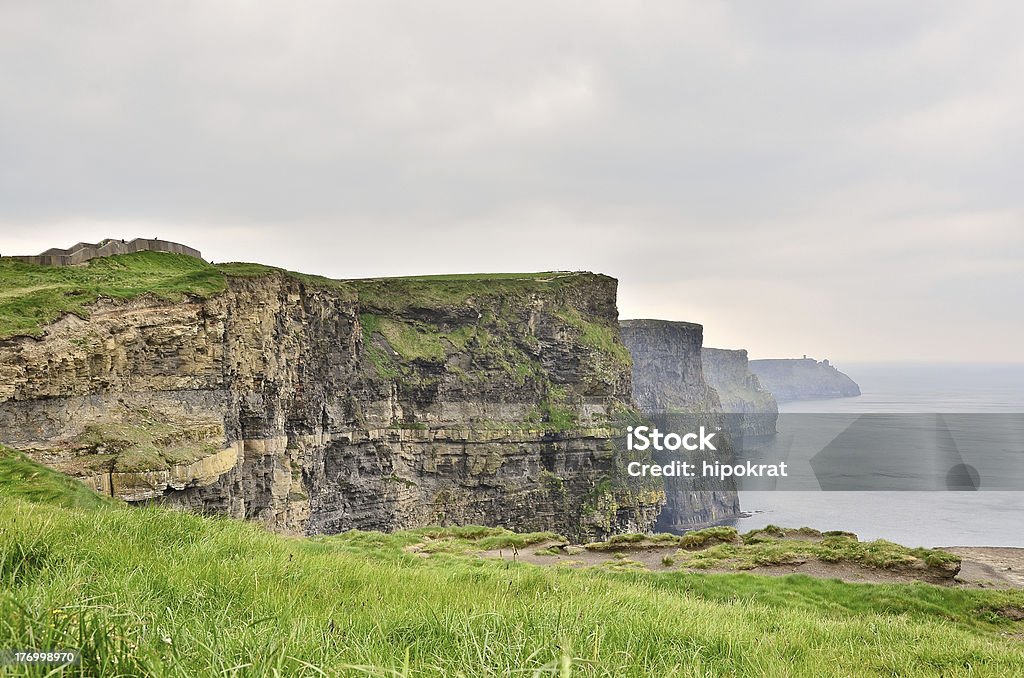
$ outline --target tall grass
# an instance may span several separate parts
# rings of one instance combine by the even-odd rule
[[[575,570],[476,558],[472,549],[521,548],[558,538],[557,534],[518,535],[494,527],[430,528],[395,533],[361,532],[307,539],[274,535],[253,524],[155,508],[138,509],[98,496],[82,485],[0,447],[0,649],[82,649],[83,662],[63,675],[104,676],[666,676],[1024,676],[1022,629],[996,611],[1024,605],[1021,592],[951,590],[929,585],[854,585],[810,578]],[[47,675],[46,668],[6,667],[6,675]]]
[[[85,661],[71,674],[111,676],[284,675],[449,675],[482,676],[534,675],[643,676],[1020,675],[1024,668],[1022,643],[997,635],[1008,628],[991,610],[1022,598],[1007,593],[951,591],[929,586],[867,586],[797,577],[771,580],[748,575],[626,574],[538,567],[440,553],[427,558],[402,548],[441,533],[355,533],[320,539],[285,538],[267,533],[255,525],[158,509],[132,509],[113,504],[96,509],[70,508],[5,497],[0,504],[0,647],[82,648]],[[479,538],[500,536],[484,529]]]
[[[29,501],[67,507],[96,508],[103,507],[115,501],[110,498],[98,494],[80,482],[31,460],[21,453],[0,444],[0,499],[24,499]]]

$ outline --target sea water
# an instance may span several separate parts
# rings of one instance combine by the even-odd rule
[[[885,539],[912,546],[1024,546],[1024,490],[1005,491],[987,490],[983,486],[977,491],[740,491],[741,509],[749,515],[730,522],[742,532],[772,524],[789,527],[809,526],[822,530],[836,529],[855,532],[863,539]],[[969,414],[1024,413],[1024,365],[970,364],[851,364],[838,366],[862,386],[860,397],[780,403],[779,437],[793,434],[786,427],[798,426],[802,419],[792,414]],[[914,449],[905,449],[900,452],[913,456]],[[932,452],[921,448],[922,458]]]

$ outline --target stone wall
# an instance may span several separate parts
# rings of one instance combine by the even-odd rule
[[[193,248],[177,243],[156,239],[137,238],[130,241],[118,239],[108,239],[95,244],[81,242],[67,249],[52,248],[39,255],[31,256],[13,256],[8,258],[32,264],[54,266],[67,266],[81,264],[95,258],[149,251],[182,254],[201,259],[201,252]]]

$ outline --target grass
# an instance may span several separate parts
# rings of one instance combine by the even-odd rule
[[[553,292],[594,279],[608,279],[595,273],[545,273],[466,274],[359,279],[344,281],[356,291],[362,307],[369,312],[394,316],[407,314],[416,315],[421,309],[433,309],[479,303],[481,308],[494,308],[496,302],[513,298],[525,299],[537,294],[549,295]]]
[[[541,418],[544,428],[554,431],[566,431],[578,427],[578,413],[569,400],[569,396],[564,387],[551,385],[548,389],[546,396],[540,404],[540,410]]]
[[[360,315],[365,338],[372,338],[372,334],[379,333],[386,339],[389,346],[407,362],[420,360],[438,362],[445,358],[445,348],[442,342],[442,336],[437,329],[423,323],[398,321],[388,317],[365,313]]]
[[[846,532],[820,532],[811,528],[785,529],[771,525],[740,535],[734,527],[718,526],[677,535],[664,533],[651,535],[635,534],[615,535],[605,541],[586,544],[585,549],[594,552],[608,552],[623,558],[626,552],[679,547],[675,554],[663,556],[663,564],[693,569],[716,569],[749,570],[762,566],[796,563],[812,559],[828,563],[846,563],[860,567],[890,569],[908,568],[919,572],[929,568],[937,568],[931,573],[941,579],[951,577],[960,561],[958,556],[936,549],[911,548],[883,540],[860,542],[854,534]]]
[[[711,545],[723,543],[732,543],[739,540],[737,532],[735,528],[722,526],[717,526],[700,530],[689,532],[681,536],[679,540],[679,544],[683,549],[692,548],[705,548]]]
[[[567,308],[558,313],[559,317],[567,323],[580,331],[580,343],[591,348],[627,367],[632,367],[632,357],[629,351],[619,339],[617,328],[607,324],[585,319],[576,308]]]
[[[721,568],[742,570],[768,565],[785,564],[810,559],[831,563],[849,563],[864,567],[888,569],[923,566],[940,568],[958,563],[959,557],[941,550],[907,547],[884,540],[861,542],[851,533],[835,532],[825,535],[809,528],[786,530],[773,526],[769,526],[763,530],[756,530],[743,535],[741,540],[733,528],[710,528],[720,532],[714,535],[704,535],[708,530],[684,535],[679,545],[684,549],[698,547],[704,549],[696,552],[678,551],[676,557],[681,566],[700,569]],[[696,540],[686,541],[692,534]],[[765,535],[778,534],[777,538]]]
[[[85,425],[80,433],[59,443],[65,458],[57,468],[73,475],[106,472],[139,472],[165,470],[176,465],[189,464],[220,450],[224,436],[222,424],[214,422],[177,422],[141,409],[120,416],[117,420],[90,423]]]
[[[96,493],[78,481],[32,461],[21,453],[0,445],[0,500],[25,500],[57,507],[92,509],[101,508],[117,502],[112,499]]]
[[[69,313],[85,318],[89,315],[88,306],[101,298],[129,299],[148,293],[161,298],[175,300],[185,296],[210,297],[226,289],[225,276],[219,269],[201,260],[189,256],[163,253],[142,252],[128,255],[90,260],[86,266],[66,267],[46,267],[0,258],[0,339],[18,335],[41,336],[43,326]]]
[[[156,420],[141,412],[134,412],[131,421],[98,423],[87,425],[77,442],[97,452],[113,456],[112,471],[129,472],[161,470],[177,464],[187,464],[217,451],[223,438],[223,430],[219,425],[207,424],[178,425]]]
[[[493,527],[433,528],[395,533],[357,532],[311,539],[278,537],[250,524],[153,508],[134,509],[100,498],[87,502],[70,482],[37,468],[8,473],[10,456],[5,454],[0,493],[0,647],[82,648],[83,665],[63,675],[144,676],[326,676],[498,676],[521,675],[596,676],[1011,676],[1024,672],[1022,642],[999,635],[1015,628],[995,610],[1024,603],[1019,592],[950,590],[926,585],[856,585],[798,577],[771,579],[747,575],[655,574],[639,571],[627,557],[607,568],[540,567],[473,557],[465,549],[525,547],[558,535],[516,535]],[[424,555],[410,546],[444,542],[453,546]],[[9,675],[42,674],[24,669],[8,668]]]
[[[381,536],[379,546],[389,545],[393,547],[400,544],[404,547],[410,546],[407,540],[414,540],[417,552],[430,554],[439,553],[468,555],[485,551],[517,549],[525,549],[529,546],[544,542],[568,543],[565,537],[552,532],[518,533],[502,528],[475,526],[460,526],[458,527],[432,527],[406,531],[393,535]],[[344,539],[358,539],[362,533],[356,531],[339,538]]]
[[[125,255],[93,259],[81,266],[55,267],[29,264],[0,257],[0,339],[16,336],[41,336],[44,326],[67,314],[88,318],[90,305],[102,298],[130,299],[147,293],[166,300],[177,301],[187,296],[209,298],[226,290],[228,277],[254,277],[277,273],[290,276],[316,287],[327,287],[346,292],[354,300],[355,292],[347,282],[289,271],[259,264],[233,263],[214,265],[200,259],[184,255],[153,252],[141,252]]]

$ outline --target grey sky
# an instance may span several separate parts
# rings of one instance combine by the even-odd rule
[[[1024,190],[1024,5],[1016,2],[623,2],[519,2],[343,3],[248,3],[4,3],[0,14],[0,253],[27,253],[103,237],[160,236],[194,245],[212,260],[252,260],[338,277],[465,271],[588,269],[618,276],[622,317],[656,317],[702,322],[709,346],[747,347],[754,358],[806,354],[838,360],[1017,360],[1024,340]]]

